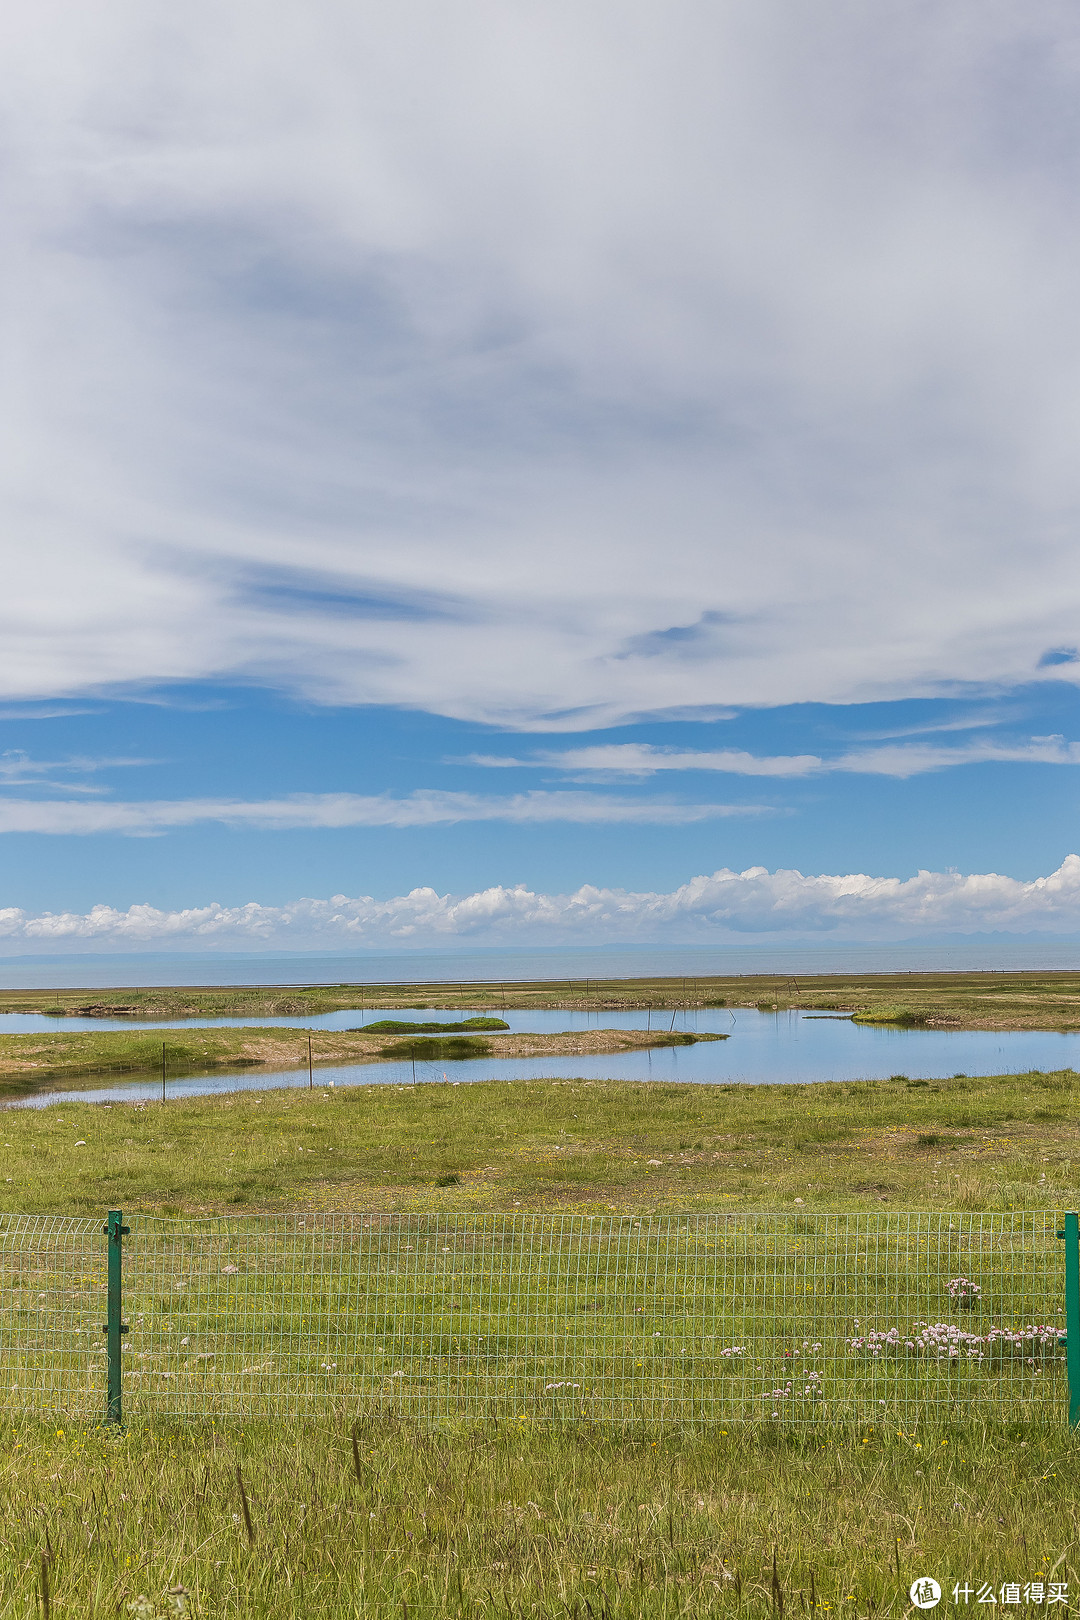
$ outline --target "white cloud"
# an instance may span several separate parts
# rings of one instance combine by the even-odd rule
[[[143,766],[152,762],[144,759],[130,758],[91,758],[79,756],[47,761],[35,760],[22,750],[14,749],[0,752],[0,787],[32,784],[37,787],[60,788],[68,792],[84,794],[104,792],[105,788],[69,778],[77,778],[116,768]]]
[[[670,893],[641,893],[585,886],[570,895],[540,895],[523,887],[498,887],[463,897],[441,895],[426,887],[386,901],[338,895],[329,900],[303,899],[284,906],[205,906],[167,912],[148,906],[32,916],[15,908],[0,909],[0,941],[32,949],[189,945],[198,948],[282,947],[294,949],[467,941],[510,944],[694,941],[717,942],[755,935],[826,933],[835,938],[880,939],[970,931],[1073,932],[1080,928],[1080,857],[1071,854],[1053,874],[1027,883],[997,874],[920,873],[907,880],[863,875],[812,876],[757,867],[738,873],[726,869],[694,879]]]
[[[353,827],[418,827],[467,822],[685,825],[716,818],[775,814],[769,806],[683,803],[621,798],[571,791],[525,793],[502,797],[423,789],[403,798],[336,793],[287,795],[262,801],[211,798],[171,801],[87,802],[0,798],[0,833],[34,833],[66,836],[114,833],[145,836],[199,824],[218,823],[255,830],[321,829]]]
[[[495,768],[524,767],[555,769],[588,777],[620,776],[642,778],[661,772],[701,771],[760,777],[802,777],[836,772],[883,775],[901,778],[962,765],[992,762],[1035,763],[1059,765],[1080,765],[1080,745],[1055,734],[1010,744],[987,736],[958,746],[913,744],[855,749],[828,759],[810,754],[761,756],[734,749],[697,751],[643,744],[605,744],[567,750],[541,752],[526,758],[480,754],[469,756],[468,764]]]
[[[573,4],[571,0],[280,4],[43,0],[0,17],[6,76],[6,249],[0,272],[8,394],[0,400],[0,517],[7,544],[0,623],[0,694],[12,699],[203,676],[250,676],[330,700],[400,704],[559,730],[679,706],[852,700],[1030,679],[1047,649],[1073,647],[1080,597],[1076,434],[1080,411],[1080,217],[1072,121],[1080,80],[1075,14],[1058,0],[797,8],[772,0]]]

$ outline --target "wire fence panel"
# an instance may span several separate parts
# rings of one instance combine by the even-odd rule
[[[71,1417],[101,1417],[106,1373],[106,1244],[103,1218],[35,1217],[0,1214],[0,1406],[8,1410],[41,1413],[55,1411]]]
[[[963,1415],[1065,1417],[1064,1254],[1052,1214],[888,1213],[842,1215],[718,1214],[626,1217],[566,1215],[323,1215],[169,1219],[132,1215],[123,1245],[123,1407],[127,1417],[315,1416],[331,1407],[425,1417],[494,1416],[615,1421],[914,1421]],[[103,1220],[0,1216],[0,1407],[83,1418],[105,1415],[107,1242]]]
[[[424,1417],[516,1416],[614,1421],[915,1420],[933,1415],[1060,1416],[1064,1406],[1063,1255],[1052,1214],[891,1213],[659,1215],[623,1218],[570,1215],[323,1215],[175,1220],[133,1216],[125,1250],[125,1411],[193,1416],[313,1414],[335,1405]]]

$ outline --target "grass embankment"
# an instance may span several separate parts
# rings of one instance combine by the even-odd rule
[[[160,1075],[164,1049],[167,1073],[173,1077],[218,1069],[251,1068],[271,1071],[304,1067],[308,1061],[308,1032],[301,1029],[251,1027],[235,1029],[163,1031],[152,1035],[130,1031],[0,1035],[0,1095],[36,1090],[42,1082],[114,1075]],[[452,1060],[473,1057],[508,1058],[615,1054],[629,1050],[683,1045],[728,1038],[722,1035],[616,1030],[599,1030],[546,1034],[496,1034],[402,1038],[383,1030],[312,1031],[311,1053],[314,1065],[327,1066],[409,1059]]]
[[[799,1009],[846,1012],[885,1021],[962,1028],[1080,1028],[1080,973],[1063,971],[789,976],[757,975],[600,980],[378,985],[351,984],[309,987],[196,987],[41,990],[0,990],[0,1011],[111,1017],[157,1020],[223,1016],[312,1016],[347,1008],[374,1009],[417,1008],[492,1011],[508,1008],[645,1009],[685,1009],[722,1006],[757,1006],[769,1010]]]
[[[363,1026],[367,1033],[382,1033],[417,1035],[446,1034],[462,1034],[479,1031],[504,1031],[510,1027],[505,1020],[487,1017],[475,1017],[467,1020],[451,1021],[413,1021],[389,1019],[371,1021]]]
[[[767,1087],[544,1081],[278,1091],[152,1104],[91,1105],[62,1102],[41,1110],[10,1110],[0,1123],[0,1167],[9,1211],[72,1213],[117,1206],[165,1213],[302,1208],[399,1211],[536,1209],[619,1210],[795,1209],[914,1208],[1075,1208],[1080,1197],[1080,1076],[1070,1072],[927,1082],[890,1081]]]

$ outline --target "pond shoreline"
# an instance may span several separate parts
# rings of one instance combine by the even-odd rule
[[[0,1013],[26,1013],[54,1019],[61,1030],[67,1018],[130,1020],[131,1028],[158,1021],[214,1017],[245,1018],[280,1017],[304,1019],[352,1009],[364,1016],[406,1008],[499,1014],[506,1009],[602,1013],[654,1011],[658,1016],[718,1009],[831,1013],[901,1027],[999,1031],[1080,1029],[1080,972],[1067,970],[830,974],[740,974],[670,977],[374,983],[170,986],[133,986],[104,989],[49,988],[0,990]]]
[[[59,1080],[121,1077],[135,1079],[161,1076],[163,1059],[166,1076],[177,1079],[218,1069],[258,1073],[307,1068],[309,1031],[298,1029],[241,1028],[237,1029],[180,1032],[168,1039],[139,1032],[0,1035],[0,1094]],[[726,1039],[721,1033],[607,1029],[540,1034],[487,1032],[446,1038],[415,1036],[404,1039],[381,1032],[371,1034],[358,1030],[310,1032],[313,1069],[416,1059],[454,1062],[476,1058],[504,1059],[611,1055]]]

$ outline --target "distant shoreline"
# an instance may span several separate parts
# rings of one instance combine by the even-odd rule
[[[596,1013],[651,1009],[661,1013],[751,1006],[759,1010],[831,1013],[878,1025],[911,1028],[1068,1031],[1080,1029],[1080,971],[952,972],[872,974],[695,976],[419,982],[392,984],[339,983],[333,986],[201,985],[0,989],[0,1013],[31,1013],[56,1019],[57,1034],[62,1034],[66,1017],[129,1019],[134,1032],[141,1023],[204,1018],[309,1018],[343,1010],[364,1012],[422,1008],[498,1013],[502,1009],[561,1009]],[[21,1035],[4,1035],[2,1041],[28,1039]]]

